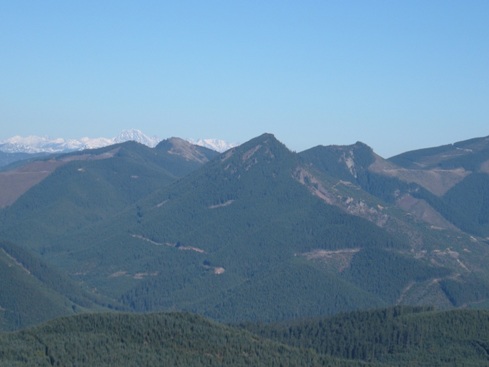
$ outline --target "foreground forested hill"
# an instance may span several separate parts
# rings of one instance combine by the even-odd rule
[[[45,325],[20,332],[0,335],[0,366],[7,366],[245,366],[348,366],[352,364],[326,357],[309,350],[287,346],[283,344],[262,338],[239,328],[224,326],[194,315],[178,313],[142,314],[88,314],[54,320]],[[364,364],[354,363],[360,367]]]
[[[85,314],[53,320],[44,325],[13,333],[0,334],[0,366],[204,366],[372,366],[487,366],[489,362],[489,311],[459,310],[439,312],[429,308],[396,307],[387,309],[348,313],[329,318],[286,322],[274,325],[252,324],[244,326],[231,326],[217,323],[195,315],[184,313],[129,314],[111,313]]]
[[[464,310],[436,311],[428,307],[395,307],[386,309],[346,313],[328,318],[288,322],[272,325],[248,325],[248,329],[255,332],[261,336],[299,348],[311,348],[321,355],[325,355],[352,360],[360,360],[397,366],[489,366],[489,310]]]

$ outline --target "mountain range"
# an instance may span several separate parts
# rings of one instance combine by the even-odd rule
[[[162,139],[155,136],[149,136],[136,129],[124,130],[117,136],[112,138],[91,138],[85,137],[78,139],[53,138],[37,136],[16,136],[0,141],[0,152],[9,153],[27,153],[31,154],[48,153],[59,153],[99,148],[128,141],[135,141],[150,147],[156,146]],[[218,151],[222,152],[237,145],[218,139],[186,139],[191,143]]]
[[[192,312],[223,322],[266,322],[332,315],[341,312],[398,305],[433,306],[441,309],[489,306],[489,270],[485,264],[489,253],[489,137],[478,138],[438,147],[408,152],[389,159],[382,158],[363,142],[342,146],[318,146],[295,154],[270,134],[264,134],[222,153],[176,138],[166,139],[151,147],[130,140],[100,148],[20,160],[0,171],[0,261],[0,274],[13,285],[0,290],[1,324],[4,330],[16,329],[58,316],[96,310],[154,311],[177,310]],[[32,299],[20,289],[34,289],[44,302],[33,314]]]

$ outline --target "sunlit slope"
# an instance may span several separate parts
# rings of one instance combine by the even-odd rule
[[[223,320],[272,320],[312,315],[329,314],[344,310],[381,306],[395,302],[409,283],[446,275],[448,271],[422,260],[413,260],[402,253],[407,247],[407,242],[402,236],[389,233],[368,220],[349,214],[314,195],[302,181],[303,163],[296,154],[291,152],[270,134],[265,134],[237,148],[230,150],[184,178],[156,192],[101,226],[94,226],[90,232],[64,236],[62,240],[74,248],[72,252],[62,247],[55,249],[59,265],[68,264],[73,274],[136,310],[183,309],[201,313]],[[392,277],[391,272],[398,263],[410,271]],[[387,259],[392,263],[388,268],[383,262]],[[375,276],[367,277],[370,270]]]

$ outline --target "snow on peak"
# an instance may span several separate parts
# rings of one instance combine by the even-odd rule
[[[97,148],[113,144],[113,139],[102,138],[92,139],[86,137],[79,139],[50,138],[30,135],[25,137],[19,136],[15,136],[0,142],[0,151],[11,153],[17,153],[21,152],[26,153],[53,153],[66,152],[87,149]]]
[[[118,136],[113,139],[114,143],[120,143],[128,141],[135,141],[150,147],[154,147],[162,140],[157,137],[153,136],[154,137],[149,137],[139,130],[135,129],[131,129],[129,130],[123,130]]]
[[[150,147],[154,147],[162,140],[155,136],[149,136],[136,129],[123,130],[118,136],[112,138],[93,138],[85,137],[78,139],[50,138],[43,136],[14,136],[0,142],[0,151],[11,153],[17,153],[21,152],[28,153],[55,153],[75,151],[87,149],[94,149],[128,141],[135,141]],[[184,139],[193,144],[201,146],[220,152],[226,151],[238,144],[229,143],[223,140],[215,139]]]
[[[230,143],[223,140],[207,138],[208,139],[187,139],[190,143],[196,145],[211,149],[221,153],[222,152],[226,151],[240,144]]]

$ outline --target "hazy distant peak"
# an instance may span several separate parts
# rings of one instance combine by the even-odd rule
[[[0,151],[11,153],[53,153],[73,151],[87,149],[98,148],[113,144],[113,139],[101,138],[92,139],[85,137],[77,140],[75,139],[51,138],[31,135],[26,137],[20,136],[15,136],[0,142]]]
[[[220,139],[210,138],[206,138],[204,139],[187,139],[187,141],[193,144],[207,148],[217,151],[221,153],[230,149],[237,146],[239,144],[235,143],[230,143],[226,141]]]
[[[118,143],[122,143],[128,141],[135,141],[150,147],[154,147],[162,140],[155,136],[149,136],[137,129],[123,130],[117,137],[109,138],[102,137],[96,138],[83,137],[79,139],[52,138],[44,136],[37,136],[33,135],[25,136],[16,136],[0,141],[0,151],[11,153],[57,153],[100,148]],[[223,140],[217,139],[187,139],[173,138],[184,141],[219,152],[222,152],[236,146],[236,143],[229,143]]]
[[[119,143],[129,141],[135,141],[139,143],[143,144],[149,147],[154,147],[159,143],[160,139],[156,137],[150,137],[139,130],[135,129],[131,129],[127,130],[123,130],[118,136],[113,139],[114,143]]]

